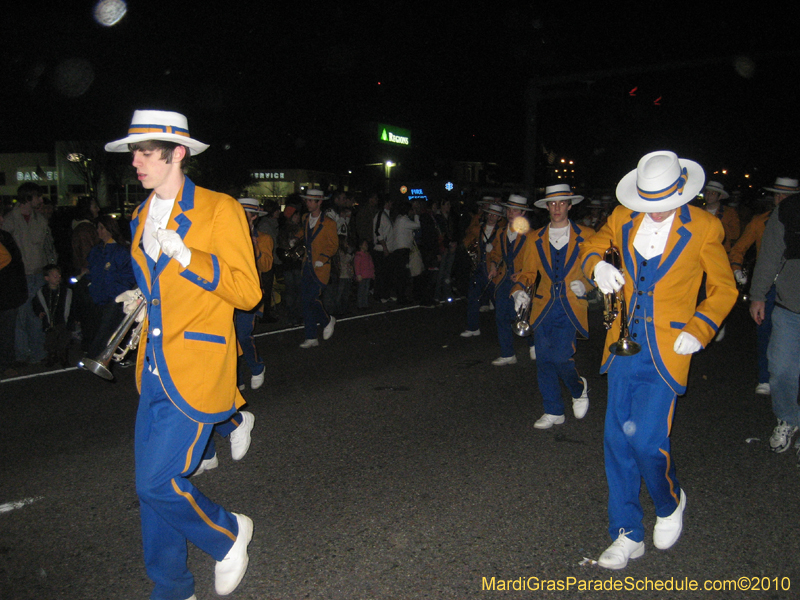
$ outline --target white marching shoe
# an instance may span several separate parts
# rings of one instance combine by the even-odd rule
[[[202,461],[198,467],[192,475],[192,477],[200,475],[207,471],[217,468],[219,464],[217,455],[215,454],[212,458],[208,459]]]
[[[300,344],[300,348],[306,349],[309,348],[314,347],[318,347],[320,342],[316,339],[307,339],[302,343]]]
[[[589,406],[588,389],[588,383],[585,377],[581,377],[584,386],[582,394],[577,398],[573,398],[573,411],[576,419],[581,419],[586,415]]]
[[[323,339],[326,340],[330,339],[333,334],[336,321],[335,317],[331,316],[330,317],[329,323],[324,327],[323,332]]]
[[[265,378],[266,369],[265,366],[260,374],[251,376],[251,380],[250,385],[253,390],[259,389],[263,385]]]
[[[534,423],[534,428],[541,429],[548,429],[555,425],[559,425],[565,422],[565,415],[552,415],[546,413]]]
[[[215,587],[217,594],[225,596],[232,593],[240,583],[247,569],[249,561],[247,548],[252,538],[253,530],[253,522],[249,517],[234,513],[238,523],[238,535],[233,545],[222,561],[218,561],[215,566]]]
[[[466,330],[461,333],[460,332],[460,336],[466,338],[471,337],[480,336],[480,329],[476,329],[478,330]]]
[[[515,364],[517,363],[517,359],[515,355],[511,357],[500,357],[492,361],[492,365],[497,366],[501,366]]]
[[[755,389],[755,393],[759,395],[771,395],[771,389],[770,385],[767,381],[766,383],[758,383]]]
[[[254,415],[247,411],[240,411],[242,422],[234,431],[230,433],[229,438],[231,446],[231,453],[233,460],[241,460],[247,452],[251,444],[251,432],[253,428],[255,419]]]
[[[653,533],[653,541],[656,548],[663,550],[670,548],[680,537],[682,530],[682,518],[686,505],[686,496],[682,488],[681,490],[679,504],[676,509],[670,516],[657,518]]]
[[[644,542],[636,542],[626,537],[630,532],[625,532],[624,529],[620,529],[618,538],[603,552],[598,560],[598,565],[603,568],[615,570],[624,569],[627,565],[629,560],[641,557],[645,552],[645,547]]]

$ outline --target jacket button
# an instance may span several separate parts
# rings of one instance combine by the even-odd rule
[[[152,301],[152,306],[159,306],[160,302],[157,298]]]
[[[646,320],[649,324],[650,323],[653,321],[653,318],[651,317],[647,317]]]
[[[153,335],[156,337],[160,336],[161,335],[161,331],[159,328],[155,328],[153,331]]]

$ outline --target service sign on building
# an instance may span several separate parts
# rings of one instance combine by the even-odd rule
[[[410,144],[410,140],[411,134],[409,130],[385,124],[378,124],[378,130],[379,140],[383,143],[395,146],[401,146],[408,147]]]

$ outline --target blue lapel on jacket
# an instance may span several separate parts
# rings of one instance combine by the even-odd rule
[[[679,210],[675,218],[680,220],[681,225],[677,227],[676,232],[680,238],[669,252],[665,259],[663,255],[656,273],[653,282],[655,284],[667,273],[683,251],[690,240],[692,236],[691,232],[684,226],[691,222],[691,217],[688,205],[683,205]],[[672,237],[669,238],[667,244],[666,252],[669,247]],[[675,223],[673,223],[673,228],[675,227]]]
[[[132,237],[132,266],[137,284],[148,302],[151,300],[150,290],[152,278],[152,273],[151,266],[148,262],[148,258],[144,251],[142,239],[144,227],[149,209],[149,201],[152,197],[152,193],[149,199],[142,203],[135,212],[135,214],[130,224]]]

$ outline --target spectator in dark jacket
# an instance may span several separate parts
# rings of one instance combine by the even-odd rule
[[[27,301],[27,284],[22,256],[11,234],[2,229],[3,221],[3,210],[0,206],[0,377],[7,373],[12,374],[9,370],[14,361],[15,355],[15,327],[18,308]]]

